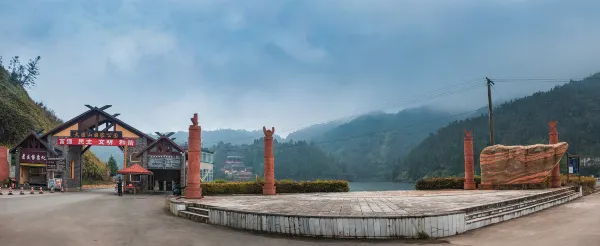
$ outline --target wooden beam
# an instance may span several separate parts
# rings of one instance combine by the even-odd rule
[[[114,123],[110,123],[110,125],[107,121],[107,125],[106,128],[101,131],[107,132],[110,128],[114,126]]]
[[[113,114],[112,117],[116,117],[115,118],[121,114],[119,113],[115,113],[117,114]]]
[[[100,108],[97,108],[101,111],[105,111],[104,110],[109,108],[113,106],[111,105],[106,105]]]
[[[154,132],[160,137],[164,136],[163,135],[163,134],[159,132]]]
[[[90,109],[92,109],[96,108],[89,105],[85,104],[87,105],[83,105]]]
[[[95,131],[98,131],[99,127],[99,119],[100,115],[98,114],[96,114],[96,120],[95,127]]]
[[[167,136],[165,137],[169,137],[173,135],[174,133],[175,135],[175,132],[171,132],[165,135]]]
[[[84,153],[90,149],[91,145],[89,145],[85,147],[82,151],[80,155],[82,156]]]

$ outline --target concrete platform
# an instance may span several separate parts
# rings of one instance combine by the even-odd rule
[[[571,188],[541,190],[471,191],[457,190],[435,191],[405,191],[287,194],[273,196],[251,195],[215,196],[197,200],[191,200],[183,198],[169,197],[166,203],[173,214],[201,222],[249,230],[283,234],[319,237],[350,238],[412,238],[443,237],[454,235],[467,231],[534,212],[575,199],[582,195]]]

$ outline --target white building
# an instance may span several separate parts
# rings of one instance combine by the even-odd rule
[[[209,149],[202,148],[201,151],[201,161],[200,165],[201,173],[200,175],[202,182],[211,182],[214,180],[213,171],[214,152],[209,150]],[[185,166],[185,186],[187,186],[188,174],[188,161],[186,157]]]
[[[203,148],[202,150],[201,157],[201,176],[202,182],[212,182],[214,179],[213,172],[214,152],[211,151]]]

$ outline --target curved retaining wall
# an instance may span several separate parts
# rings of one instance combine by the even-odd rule
[[[451,236],[465,231],[465,212],[444,215],[403,217],[391,217],[387,218],[381,217],[372,218],[366,217],[334,217],[318,216],[320,217],[254,213],[250,212],[232,211],[206,207],[196,204],[180,201],[173,197],[167,199],[168,208],[174,215],[183,217],[180,211],[184,211],[189,206],[203,208],[209,210],[208,223],[241,229],[299,236],[343,238],[418,238]]]
[[[167,206],[174,215],[205,223],[230,227],[239,229],[297,236],[337,238],[362,238],[379,239],[402,238],[437,238],[451,236],[470,230],[518,217],[573,200],[581,196],[580,192],[574,192],[567,189],[562,189],[539,196],[532,196],[512,201],[510,204],[496,203],[464,209],[444,214],[427,213],[416,216],[345,217],[341,216],[303,216],[284,214],[263,213],[232,210],[189,202],[172,196],[167,199]],[[190,211],[202,211],[201,215]],[[475,214],[480,214],[480,217],[473,219]]]

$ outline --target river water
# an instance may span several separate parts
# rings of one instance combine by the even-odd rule
[[[349,182],[350,190],[351,192],[356,191],[379,191],[400,190],[414,190],[415,184],[413,183],[388,182]]]

